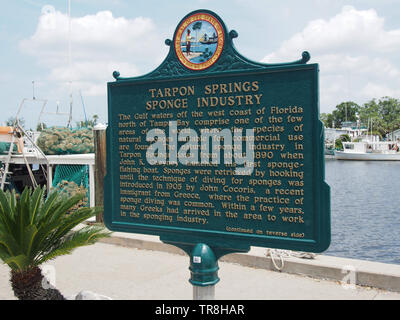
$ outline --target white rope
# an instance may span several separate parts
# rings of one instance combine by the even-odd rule
[[[303,252],[287,250],[275,249],[267,249],[265,253],[267,257],[270,256],[273,264],[275,268],[279,271],[281,271],[284,267],[284,258],[288,258],[293,257],[297,258],[310,259],[314,259],[316,255],[316,254],[308,252]],[[277,264],[276,259],[280,259],[280,266]]]

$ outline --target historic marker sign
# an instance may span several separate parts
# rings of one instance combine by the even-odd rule
[[[246,59],[235,50],[232,41],[238,34],[234,31],[228,32],[222,20],[214,12],[202,10],[189,13],[177,27],[173,40],[165,41],[171,48],[166,59],[156,70],[142,77],[122,78],[114,71],[115,82],[108,83],[109,121],[107,132],[107,173],[105,185],[105,223],[110,230],[158,235],[162,240],[185,243],[205,243],[216,248],[244,249],[253,246],[258,246],[317,252],[325,251],[330,244],[330,190],[324,179],[324,134],[322,124],[319,120],[318,79],[318,64],[307,64],[310,55],[305,51],[301,59],[292,63],[274,64],[261,64]]]

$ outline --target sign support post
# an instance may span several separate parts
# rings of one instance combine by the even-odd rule
[[[218,271],[219,270],[218,261],[224,255],[236,252],[247,253],[251,247],[238,245],[236,249],[225,248],[220,245],[215,247],[211,247],[205,243],[188,243],[184,241],[176,241],[172,240],[167,237],[161,237],[160,240],[165,243],[176,246],[180,248],[187,253],[190,258],[190,264],[189,268],[191,276],[189,280],[193,287],[193,300],[215,300],[215,285],[219,282]]]
[[[191,277],[189,281],[193,286],[193,300],[215,300],[215,284],[219,281],[218,272],[219,269],[217,260],[212,249],[207,245],[203,243],[198,243],[194,248],[190,257],[190,265]]]
[[[215,285],[203,286],[199,286],[193,285],[193,300],[215,300]]]

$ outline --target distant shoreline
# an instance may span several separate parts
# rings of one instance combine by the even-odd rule
[[[200,56],[203,53],[201,52],[192,52],[188,55],[187,56],[186,51],[184,51],[183,54],[185,58],[189,59],[193,59]]]

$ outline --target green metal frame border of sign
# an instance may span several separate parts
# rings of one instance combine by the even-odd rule
[[[314,222],[315,240],[309,240],[294,239],[287,240],[273,236],[260,238],[255,235],[239,234],[224,232],[205,231],[173,227],[165,227],[150,225],[144,225],[116,222],[112,220],[112,189],[119,186],[113,186],[113,175],[118,173],[108,171],[105,178],[104,211],[104,218],[105,224],[110,230],[115,231],[158,235],[162,241],[180,247],[192,256],[197,244],[206,244],[214,251],[216,259],[225,254],[233,252],[247,252],[251,246],[271,247],[302,251],[321,252],[327,249],[330,243],[330,189],[324,180],[325,175],[324,158],[324,129],[322,123],[319,119],[318,64],[307,64],[310,58],[309,52],[303,52],[301,59],[288,63],[266,64],[252,61],[239,54],[234,47],[232,40],[238,36],[237,32],[233,30],[228,32],[224,22],[214,12],[207,10],[196,10],[186,15],[180,22],[174,34],[174,40],[178,29],[182,22],[193,14],[206,13],[215,17],[221,24],[225,37],[224,47],[218,60],[210,67],[201,71],[190,70],[181,64],[174,49],[174,41],[168,39],[164,42],[171,47],[166,58],[157,69],[145,75],[132,78],[126,78],[120,77],[120,72],[114,71],[113,76],[117,81],[108,83],[109,119],[111,115],[112,98],[110,93],[111,87],[146,82],[160,83],[171,80],[199,79],[203,77],[211,77],[246,74],[301,70],[311,70],[314,75],[314,95],[313,108],[316,112],[312,130],[313,134],[314,156],[313,162],[318,165],[313,167],[314,185],[313,195],[315,214]],[[107,166],[109,169],[113,160],[113,152],[112,129],[109,125],[107,129]]]

